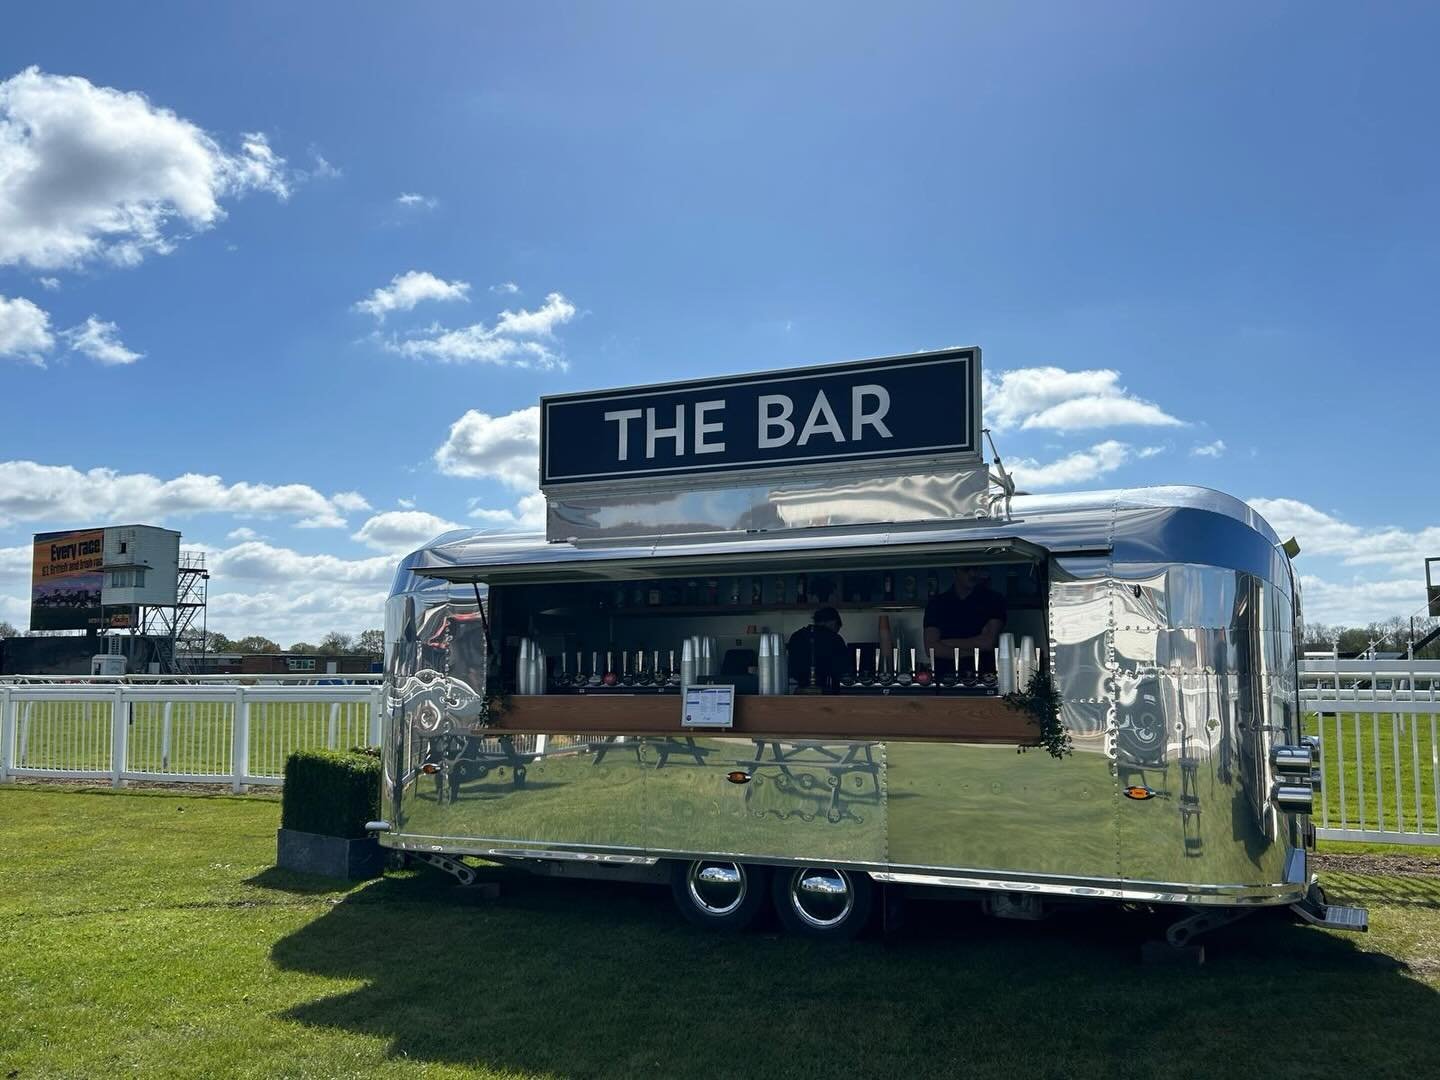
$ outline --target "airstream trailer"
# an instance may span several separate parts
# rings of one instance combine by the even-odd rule
[[[542,399],[542,483],[547,501],[545,535],[450,532],[402,560],[386,610],[387,678],[381,844],[467,872],[456,856],[474,855],[549,873],[668,880],[683,912],[702,926],[742,927],[770,904],[792,931],[843,937],[864,925],[878,888],[930,887],[981,900],[993,914],[1032,917],[1054,903],[1108,899],[1177,907],[1173,944],[1252,909],[1289,906],[1306,921],[1363,930],[1364,911],[1327,906],[1306,864],[1313,843],[1311,748],[1301,738],[1296,681],[1297,580],[1277,535],[1247,504],[1212,490],[1173,486],[1059,495],[1014,495],[1002,468],[991,473],[980,456],[979,350],[963,349],[793,371]],[[991,647],[935,650],[924,611],[959,575],[1005,600],[1004,630]],[[823,606],[843,623],[844,665],[824,688],[787,645]]]

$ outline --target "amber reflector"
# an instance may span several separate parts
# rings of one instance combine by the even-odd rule
[[[751,778],[749,774],[745,772],[736,770],[738,771],[732,771],[727,774],[727,779],[731,782],[737,784],[743,784],[748,782]]]
[[[1146,787],[1140,786],[1130,786],[1124,789],[1124,794],[1129,798],[1139,800],[1145,800],[1154,797],[1155,792]]]
[[[433,775],[439,772],[439,766],[434,763],[428,763],[423,766],[421,771],[428,775]]]

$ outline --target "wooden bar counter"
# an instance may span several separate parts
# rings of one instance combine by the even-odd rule
[[[891,695],[736,695],[733,728],[685,728],[681,721],[681,697],[676,694],[631,695],[598,693],[513,696],[485,730],[498,733],[736,736],[812,739],[938,741],[1031,745],[1038,743],[1038,728],[1025,712],[1015,709],[998,697],[896,693]]]

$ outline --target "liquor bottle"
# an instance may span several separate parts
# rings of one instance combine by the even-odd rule
[[[795,603],[802,606],[807,604],[809,599],[808,592],[808,580],[806,574],[800,574],[797,579],[795,595]]]
[[[687,606],[696,606],[700,601],[699,584],[697,580],[693,579],[688,579],[685,585],[684,594],[684,604]]]
[[[741,592],[741,582],[739,576],[731,579],[728,602],[731,606],[740,604]]]
[[[613,605],[615,609],[622,609],[626,606],[627,594],[626,588],[622,585],[614,588]]]
[[[915,574],[906,574],[902,580],[902,588],[901,599],[907,602],[912,602],[916,600],[917,596],[917,580]]]
[[[785,576],[779,576],[774,579],[773,584],[774,591],[772,601],[775,605],[784,605],[787,601],[787,582]]]
[[[926,591],[927,599],[938,595],[938,576],[933,570],[927,575],[926,582]]]
[[[649,606],[659,606],[661,602],[661,590],[658,582],[652,582],[649,587],[647,593],[647,602]]]
[[[599,669],[598,660],[598,651],[592,651],[591,662],[591,672],[585,683],[591,686],[598,686],[603,682],[602,675]]]
[[[751,578],[750,597],[750,601],[752,605],[757,607],[763,604],[763,581],[760,577]]]
[[[604,675],[602,677],[601,682],[608,687],[614,687],[619,681],[619,677],[613,666],[613,652],[607,651],[607,656]]]
[[[882,586],[882,598],[886,601],[895,601],[894,577],[892,573],[886,572],[883,577]]]
[[[706,579],[704,597],[704,603],[708,606],[716,606],[719,602],[719,582],[717,578]]]
[[[680,605],[682,595],[679,580],[672,579],[667,584],[665,591],[665,604],[672,607]]]

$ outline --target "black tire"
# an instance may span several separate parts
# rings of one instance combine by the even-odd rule
[[[514,787],[519,788],[524,787],[526,782],[527,772],[525,766],[516,766],[512,772],[512,782]]]
[[[772,895],[775,911],[787,931],[816,939],[848,940],[857,936],[867,927],[873,910],[875,887],[873,880],[866,874],[828,866],[777,867],[772,880]]]
[[[769,867],[732,862],[725,860],[676,861],[671,867],[671,889],[676,905],[689,922],[713,931],[738,932],[749,928],[764,910],[769,885]],[[713,870],[713,881],[700,876]],[[734,880],[722,880],[733,875],[739,876]]]

